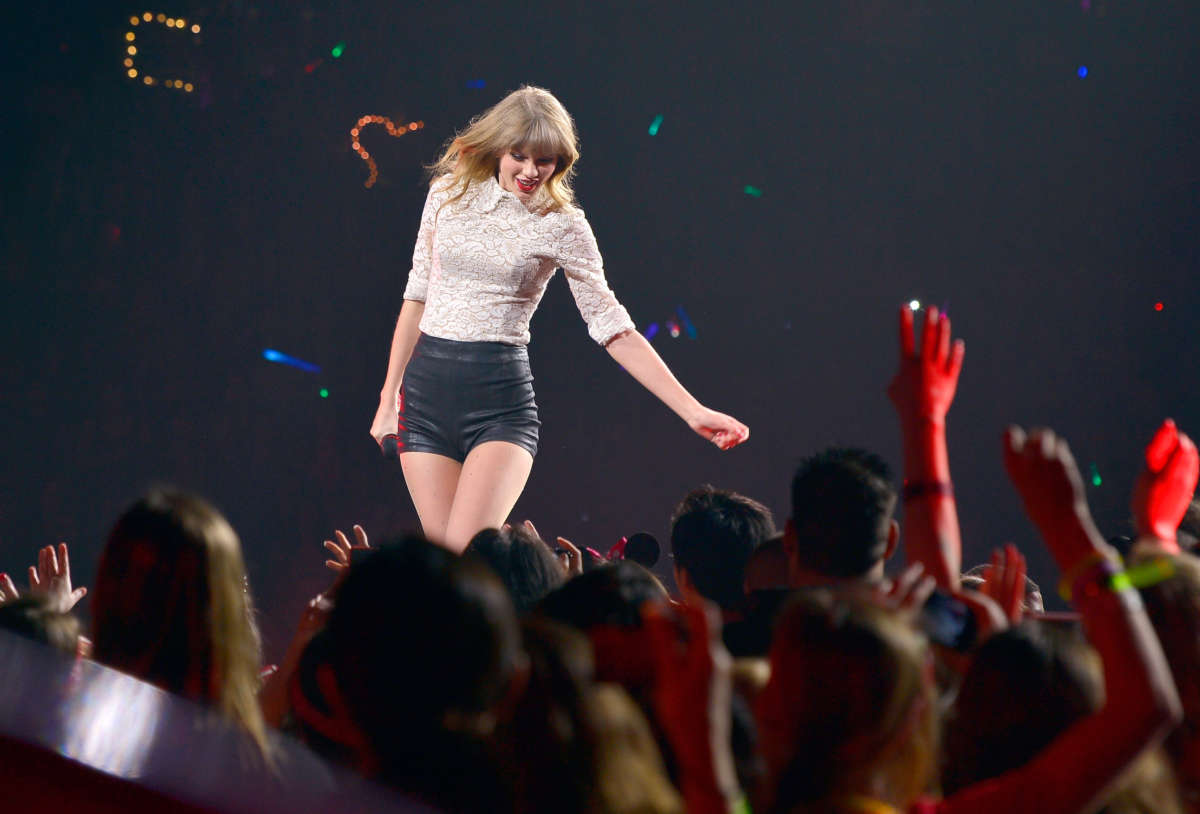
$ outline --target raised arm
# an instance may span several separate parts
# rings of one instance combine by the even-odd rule
[[[695,399],[676,378],[648,341],[635,330],[627,330],[608,342],[605,347],[613,358],[639,382],[688,424],[695,432],[725,451],[749,439],[749,428],[732,417],[707,408]]]
[[[899,323],[900,360],[898,369],[888,388],[888,394],[899,416],[903,442],[904,468],[904,547],[909,560],[922,563],[942,589],[958,592],[961,567],[961,540],[947,448],[945,423],[947,413],[953,401],[965,351],[963,340],[952,341],[950,320],[933,306],[926,311],[919,352],[916,347],[913,311],[906,305],[900,308]]]
[[[1005,438],[1005,465],[1032,518],[1064,575],[1063,586],[1083,618],[1088,638],[1102,659],[1105,688],[1104,707],[1070,727],[1024,767],[965,790],[945,800],[939,814],[985,814],[1016,811],[1064,814],[1094,811],[1112,784],[1144,750],[1161,740],[1181,718],[1180,702],[1169,669],[1136,590],[1120,579],[1118,560],[1101,536],[1090,516],[1079,471],[1066,443],[1047,429],[1028,434],[1012,427]]]

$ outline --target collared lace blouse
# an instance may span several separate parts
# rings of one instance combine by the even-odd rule
[[[582,210],[571,208],[542,215],[529,212],[515,194],[504,190],[495,179],[471,185],[461,200],[439,209],[453,194],[444,177],[432,183],[423,212],[404,298],[426,303],[419,330],[428,335],[460,341],[487,341],[526,346],[530,340],[529,323],[557,267],[564,269],[572,293],[592,339],[602,345],[635,325],[607,284],[597,243]]]

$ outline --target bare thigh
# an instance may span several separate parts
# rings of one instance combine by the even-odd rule
[[[524,488],[533,465],[533,457],[526,449],[506,441],[489,441],[472,448],[462,466],[444,539],[447,547],[460,553],[477,532],[484,528],[497,527],[504,523]]]
[[[400,454],[400,460],[406,483],[419,517],[425,537],[432,541],[440,542],[446,539],[446,533],[463,465],[451,458],[433,453],[419,452],[405,452]]]

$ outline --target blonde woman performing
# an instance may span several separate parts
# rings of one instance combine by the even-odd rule
[[[748,439],[749,429],[734,418],[703,406],[680,384],[630,318],[607,284],[597,243],[583,212],[576,206],[570,182],[579,153],[573,121],[558,99],[543,89],[524,86],[475,119],[450,144],[437,164],[421,220],[403,303],[393,337],[387,372],[370,435],[386,450],[395,443],[406,482],[426,536],[460,552],[478,530],[502,525],[526,485],[536,451],[540,427],[527,354],[530,320],[556,268],[562,268],[590,334],[626,370],[705,439],[726,450]]]

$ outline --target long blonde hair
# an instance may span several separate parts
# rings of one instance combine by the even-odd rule
[[[774,812],[822,812],[836,809],[841,796],[872,793],[905,810],[930,784],[936,767],[937,721],[927,642],[906,623],[876,606],[822,591],[809,591],[794,597],[777,621],[771,649],[771,680],[758,698],[760,734],[769,777],[761,809]]]
[[[429,167],[434,178],[449,175],[449,183],[456,191],[445,203],[460,200],[471,184],[495,178],[500,154],[515,147],[522,147],[541,154],[557,156],[555,171],[543,187],[549,199],[543,208],[548,211],[558,211],[575,204],[571,182],[579,152],[574,122],[562,104],[547,90],[532,86],[523,86],[471,120],[467,127],[450,141],[439,160]]]
[[[266,754],[267,744],[265,725],[257,699],[262,648],[245,582],[244,561],[236,532],[216,508],[196,495],[156,488],[137,501],[119,518],[108,539],[100,562],[93,598],[93,658],[172,692],[212,706],[244,728]]]

